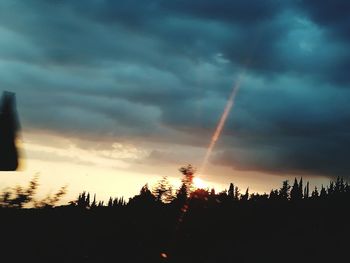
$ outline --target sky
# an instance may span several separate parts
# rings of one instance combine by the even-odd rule
[[[42,195],[53,192],[63,185],[68,185],[68,199],[85,190],[94,192],[102,199],[107,199],[109,195],[131,197],[146,183],[152,184],[165,174],[176,184],[180,179],[179,167],[189,163],[200,166],[235,83],[241,78],[240,86],[222,132],[210,156],[205,170],[200,176],[209,186],[224,190],[232,181],[243,189],[249,186],[251,191],[264,192],[280,186],[282,180],[303,177],[318,185],[338,176],[348,177],[350,149],[350,74],[350,29],[349,2],[338,0],[331,1],[319,0],[251,1],[243,0],[191,1],[177,0],[135,1],[90,0],[78,1],[55,0],[16,1],[0,1],[0,89],[15,92],[21,128],[20,137],[23,161],[21,172],[1,173],[0,188],[26,183],[39,172]]]

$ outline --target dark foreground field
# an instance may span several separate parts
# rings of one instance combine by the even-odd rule
[[[191,200],[185,213],[181,212],[186,204],[174,203],[166,205],[160,203],[144,204],[132,204],[114,207],[98,207],[91,209],[82,209],[76,206],[72,206],[42,209],[16,209],[4,208],[0,209],[1,234],[1,262],[349,262],[350,227],[349,202],[332,200],[309,200],[296,202],[271,201],[219,202],[211,204],[207,201]]]

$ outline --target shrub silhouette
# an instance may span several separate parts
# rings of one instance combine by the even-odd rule
[[[49,195],[41,200],[36,200],[35,197],[39,185],[38,183],[39,175],[35,175],[26,188],[20,187],[22,186],[17,186],[11,189],[5,189],[2,194],[0,198],[0,207],[4,208],[22,208],[26,206],[32,206],[36,208],[42,208],[53,207],[57,205],[61,199],[66,193],[68,187],[66,186],[61,187],[59,191],[53,195]]]

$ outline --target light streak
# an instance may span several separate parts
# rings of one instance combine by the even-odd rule
[[[242,72],[238,77],[238,78],[235,84],[233,85],[231,93],[227,101],[226,105],[212,137],[209,145],[200,168],[199,173],[197,176],[203,174],[204,172],[212,152],[218,140],[219,139],[229,114],[234,105],[235,99],[241,85],[244,76],[244,72]]]

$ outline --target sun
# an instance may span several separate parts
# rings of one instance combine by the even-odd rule
[[[194,177],[193,180],[193,184],[195,188],[203,189],[207,187],[207,185],[203,180],[198,177]]]

